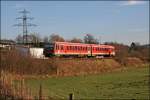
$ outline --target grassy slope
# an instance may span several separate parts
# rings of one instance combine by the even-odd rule
[[[117,99],[121,98],[140,99],[147,99],[149,98],[148,75],[148,67],[143,67],[145,68],[130,68],[122,72],[115,72],[96,75],[77,76],[71,77],[51,78],[45,79],[37,79],[39,80],[31,79],[26,81],[30,87],[31,86],[36,91],[38,90],[40,82],[41,83],[42,83],[44,90],[45,88],[45,93],[52,96],[53,97],[64,98],[68,98],[68,94],[70,93],[74,93],[74,98],[79,99],[83,98],[90,99],[98,98],[101,99],[105,98],[106,99],[110,98]]]

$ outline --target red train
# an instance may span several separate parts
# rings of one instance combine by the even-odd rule
[[[92,57],[97,56],[95,57],[102,56],[115,56],[115,48],[113,46],[107,45],[91,44],[76,43],[62,42],[56,42],[54,43],[45,45],[44,50],[44,55],[48,57],[55,56],[83,56]]]

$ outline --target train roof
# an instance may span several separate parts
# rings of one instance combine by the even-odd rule
[[[105,47],[114,48],[114,46],[101,44],[89,44],[81,43],[77,43],[65,42],[53,42],[56,44],[61,44],[66,45],[64,44],[77,45],[83,45],[90,46],[99,47],[97,46]]]

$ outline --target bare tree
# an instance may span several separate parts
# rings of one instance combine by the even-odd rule
[[[74,39],[70,40],[70,42],[75,43],[82,43],[83,42],[82,39],[76,38],[72,38]]]
[[[40,34],[34,33],[33,33],[29,35],[30,39],[30,42],[36,44],[38,44],[41,40],[40,36],[38,35]]]
[[[15,39],[17,43],[23,43],[23,38],[20,34],[15,38],[17,39]]]
[[[44,44],[45,43],[48,43],[49,41],[48,37],[46,35],[43,39]]]
[[[53,34],[51,35],[50,36],[49,42],[52,42],[50,43],[55,42],[64,42],[65,41],[64,38],[56,34]]]
[[[84,42],[90,44],[98,44],[97,38],[96,40],[93,35],[89,34],[87,34],[84,38]]]

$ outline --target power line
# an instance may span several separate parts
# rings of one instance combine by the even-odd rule
[[[22,16],[15,19],[21,19],[22,21],[22,23],[14,24],[14,26],[22,26],[23,28],[23,43],[26,43],[24,44],[28,43],[28,29],[27,28],[31,26],[38,26],[36,25],[31,23],[27,23],[27,20],[30,19],[31,20],[35,18],[31,17],[27,17],[27,13],[31,13],[30,12],[24,9],[25,10],[18,12],[23,14],[22,15]]]

